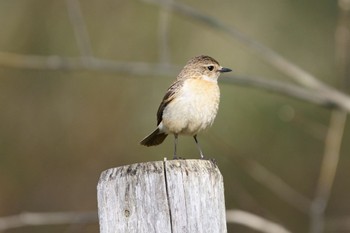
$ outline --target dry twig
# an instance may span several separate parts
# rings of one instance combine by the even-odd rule
[[[25,212],[17,215],[9,216],[0,218],[0,230],[5,230],[27,226],[53,225],[64,224],[92,223],[94,223],[98,221],[96,212],[84,212],[80,213],[76,212],[65,212],[41,213]]]
[[[311,221],[310,232],[313,233],[320,233],[324,231],[324,227],[325,211],[328,204],[330,195],[334,181],[337,168],[339,160],[341,144],[343,136],[344,129],[346,121],[347,114],[343,112],[334,110],[332,112],[328,132],[325,143],[325,150],[320,173],[318,184],[316,191],[315,197],[312,203],[310,210],[310,217]]]
[[[78,47],[82,56],[87,57],[92,57],[93,55],[91,44],[84,18],[83,17],[80,6],[79,0],[66,0],[67,7],[70,21],[73,27],[74,32]]]
[[[282,226],[269,220],[265,219],[261,217],[245,211],[239,210],[227,210],[226,215],[226,219],[228,223],[233,223],[243,225],[250,228],[261,232],[270,233],[291,233],[291,232]]]
[[[233,157],[231,152],[235,150],[229,145],[231,144],[226,143],[224,138],[222,138],[218,135],[214,135],[209,138],[217,144],[219,149],[220,148],[226,153],[228,158],[232,159],[236,158],[234,163],[239,163],[240,167],[253,179],[274,193],[283,200],[285,201],[295,208],[305,213],[308,211],[311,203],[311,201],[306,197],[289,185],[278,176],[272,172],[256,161],[248,158],[250,156],[241,156],[237,155]]]
[[[325,213],[329,200],[336,174],[339,160],[342,141],[346,123],[347,113],[342,111],[332,110],[327,136],[325,140],[325,150],[321,166],[319,178],[314,198],[310,210],[310,217],[311,221],[310,226],[310,233],[323,233],[325,226]],[[347,72],[346,64],[348,64],[350,57],[342,51],[348,51],[350,47],[350,41],[348,33],[341,33],[344,32],[341,28],[345,28],[348,23],[346,19],[350,14],[350,1],[339,0],[338,4],[340,13],[335,37],[336,39],[336,56],[338,59],[338,66],[340,75],[346,84]]]
[[[340,103],[341,108],[347,110],[345,111],[350,112],[350,97],[347,95],[324,83],[308,72],[288,60],[269,48],[244,34],[232,26],[229,26],[222,22],[187,5],[176,2],[171,2],[171,6],[174,12],[176,12],[215,29],[223,32],[245,45],[260,56],[266,61],[291,78],[303,86],[320,92],[324,92],[332,102],[336,102]],[[163,1],[153,0],[143,0],[145,1],[165,7]]]

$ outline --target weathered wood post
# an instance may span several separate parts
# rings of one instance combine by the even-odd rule
[[[173,160],[171,161],[160,161],[135,164],[109,169],[102,173],[98,185],[98,206],[100,230],[101,233],[221,233],[227,233],[226,223],[223,182],[222,176],[218,168],[213,162],[206,160]]]

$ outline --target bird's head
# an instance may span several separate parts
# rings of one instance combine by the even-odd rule
[[[188,61],[188,62],[179,75],[178,79],[182,79],[183,78],[185,79],[190,78],[203,79],[203,80],[216,82],[220,74],[221,73],[233,71],[231,69],[222,67],[215,59],[209,56],[204,55],[200,55],[195,57]]]

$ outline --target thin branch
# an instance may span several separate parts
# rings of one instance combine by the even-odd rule
[[[224,32],[236,39],[249,48],[256,52],[269,63],[305,86],[313,88],[322,88],[325,86],[317,78],[286,59],[271,49],[267,47],[255,40],[249,37],[232,26],[229,26],[217,19],[199,11],[187,5],[177,2],[171,2],[172,9],[176,12],[208,26],[213,28]],[[165,7],[164,1],[154,0],[144,0],[145,2],[149,2],[155,4]]]
[[[24,212],[26,213],[21,213],[17,215],[10,216],[4,217],[0,217],[0,231],[5,230],[27,226],[53,225],[64,224],[90,223],[94,223],[98,222],[97,213],[95,212],[66,212],[42,213]]]
[[[301,194],[285,182],[285,181],[262,165],[246,156],[242,156],[236,155],[235,157],[227,156],[227,158],[236,158],[236,162],[239,163],[241,168],[253,179],[274,193],[280,198],[290,204],[290,205],[303,212],[308,212],[311,201],[303,195]],[[224,151],[228,154],[232,154],[233,149],[231,145],[225,142],[225,140],[218,135],[214,135],[209,138],[220,146],[217,147]]]
[[[226,213],[226,219],[228,223],[233,223],[242,225],[248,227],[257,231],[268,233],[291,233],[290,231],[283,227],[283,226],[266,219],[251,213],[245,211],[239,210],[227,210]]]
[[[270,91],[302,100],[318,105],[329,108],[341,108],[347,104],[341,101],[341,105],[340,103],[329,98],[329,96],[324,93],[317,91],[310,90],[296,85],[285,82],[278,81],[274,81],[257,77],[245,76],[227,76],[229,77],[224,77],[220,80],[225,83],[232,83],[245,86],[253,87],[265,90]]]
[[[172,0],[164,0],[164,5],[165,3],[166,7],[160,9],[159,18],[159,25],[158,34],[160,58],[160,62],[165,65],[170,63],[170,59],[169,38],[169,28],[171,16],[171,8],[169,2],[174,1]]]
[[[321,167],[320,175],[316,192],[315,197],[312,203],[310,211],[310,216],[311,220],[310,231],[312,233],[319,233],[323,232],[324,228],[324,219],[325,211],[329,201],[329,199],[338,165],[341,146],[346,120],[347,114],[341,111],[334,110],[331,115],[330,124],[325,143],[325,151]]]
[[[170,65],[165,66],[157,63],[135,62],[128,62],[116,61],[98,58],[91,58],[90,62],[86,64],[85,60],[80,57],[62,57],[55,55],[50,56],[32,55],[26,55],[2,52],[0,52],[0,66],[5,67],[9,67],[21,69],[53,70],[66,71],[79,71],[84,70],[104,72],[113,72],[144,76],[151,75],[170,75],[175,76],[181,67]]]
[[[310,210],[310,233],[323,233],[325,226],[325,213],[329,200],[335,177],[337,170],[340,154],[341,147],[347,115],[344,111],[334,110],[331,113],[328,131],[325,141],[325,149],[316,191]],[[343,54],[343,51],[347,51],[350,47],[349,35],[346,33],[339,33],[344,26],[344,17],[350,13],[350,1],[339,0],[338,3],[340,13],[338,17],[338,24],[336,28],[335,39],[336,54],[339,73],[340,77],[346,82],[347,68],[346,66],[349,61],[350,57]]]
[[[279,177],[270,171],[260,164],[253,160],[246,160],[246,166],[249,172],[249,175],[255,179],[258,182],[266,187],[272,191],[283,200],[295,207],[300,211],[307,212],[311,203],[310,200],[302,195],[294,189]]]
[[[78,47],[82,56],[86,58],[91,57],[93,56],[92,47],[91,48],[91,43],[87,29],[81,10],[79,2],[79,0],[66,0],[67,7],[71,24],[72,24],[76,40]]]
[[[48,56],[34,55],[26,55],[2,52],[0,52],[0,67],[8,67],[24,69],[50,70],[71,71],[79,71],[84,70],[104,72],[114,72],[127,74],[131,75],[148,76],[163,75],[176,77],[176,74],[180,71],[180,66],[170,64],[138,62],[130,62],[116,61],[98,58],[90,58],[88,64],[83,57],[62,57],[55,55]],[[335,99],[327,93],[325,92],[309,90],[289,83],[264,79],[256,77],[242,76],[230,76],[228,77],[223,77],[221,82],[234,83],[240,85],[254,87],[299,99],[328,108],[339,108],[345,111],[350,112],[349,100],[340,99]]]
[[[345,105],[341,107],[350,111],[350,97],[347,95],[320,81],[314,76],[288,60],[269,48],[244,34],[235,28],[227,25],[220,21],[184,4],[176,2],[172,2],[172,9],[176,12],[213,28],[224,32],[242,43],[262,57],[266,61],[297,82],[306,87],[324,92],[331,99],[337,102],[341,102]],[[142,0],[145,1],[165,7],[163,1],[153,0]]]

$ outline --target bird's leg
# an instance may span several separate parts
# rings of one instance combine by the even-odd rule
[[[174,134],[174,153],[173,157],[174,161],[176,159],[178,159],[177,154],[177,140],[178,142],[177,138],[178,140],[178,135],[176,134]]]
[[[197,135],[194,135],[193,137],[196,143],[198,149],[200,153],[200,158],[203,159],[204,159],[204,155],[201,149],[197,139]]]

